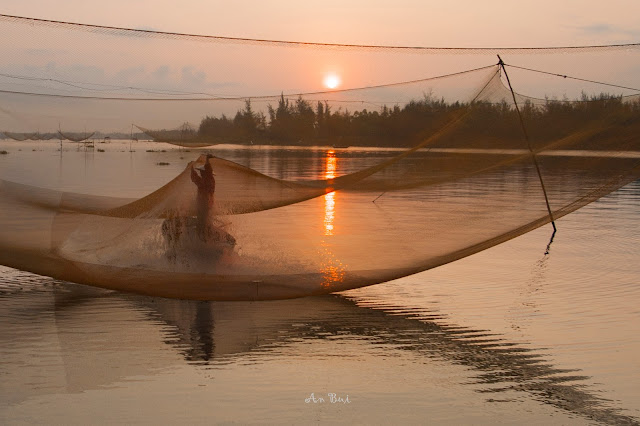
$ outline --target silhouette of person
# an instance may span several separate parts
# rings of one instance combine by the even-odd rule
[[[207,241],[213,232],[213,210],[215,186],[216,182],[214,177],[215,173],[213,171],[210,160],[214,156],[207,154],[204,167],[198,168],[200,175],[192,165],[191,172],[191,178],[198,188],[197,195],[197,223],[196,227],[198,234],[203,241]]]

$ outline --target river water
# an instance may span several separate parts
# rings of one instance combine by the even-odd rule
[[[546,254],[552,229],[546,226],[495,247],[438,268],[387,283],[327,296],[268,302],[196,302],[138,296],[68,283],[0,266],[0,422],[4,424],[178,424],[260,423],[277,424],[337,423],[360,424],[636,424],[640,422],[640,265],[637,248],[640,241],[640,181],[635,182],[557,221],[558,231]],[[142,196],[169,181],[204,150],[185,150],[153,143],[118,141],[95,145],[94,149],[64,142],[61,153],[57,142],[0,142],[0,179],[78,192],[118,196]],[[278,178],[315,178],[349,172],[394,154],[389,150],[271,148],[220,146],[210,152]],[[315,201],[325,206],[319,219],[328,229],[336,225],[338,204],[329,197]]]

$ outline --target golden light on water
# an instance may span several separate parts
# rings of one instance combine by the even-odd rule
[[[335,207],[336,201],[336,192],[331,192],[324,195],[324,236],[330,236],[334,234]],[[332,179],[336,177],[337,163],[337,159],[335,155],[335,151],[329,150],[325,159],[325,168],[324,179]]]
[[[334,227],[333,223],[335,218],[335,192],[332,192],[325,195],[325,205],[324,228],[324,235],[327,236],[333,235]]]
[[[345,266],[334,254],[330,249],[330,245],[326,240],[321,243],[323,248],[321,255],[323,262],[322,270],[324,278],[324,286],[331,286],[335,283],[340,282],[344,279],[345,271]],[[334,224],[336,216],[336,191],[324,194],[324,236],[329,237],[334,235],[335,229]],[[335,150],[329,150],[325,158],[324,171],[324,179],[332,179],[336,177],[338,164],[338,159],[335,155]]]
[[[328,179],[332,179],[336,177],[337,165],[337,157],[335,156],[335,152],[332,148],[332,150],[327,151],[327,155],[325,159],[325,165],[324,178]]]
[[[343,281],[345,277],[346,265],[343,264],[329,248],[329,244],[323,240],[321,254],[323,260],[322,267],[323,281],[322,285],[325,287],[331,287],[335,284]]]

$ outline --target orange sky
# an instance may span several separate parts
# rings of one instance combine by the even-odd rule
[[[251,1],[239,2],[200,0],[186,0],[179,2],[163,0],[115,0],[100,3],[75,0],[56,2],[45,0],[3,0],[2,13],[61,20],[140,28],[153,28],[157,30],[245,37],[330,42],[440,46],[518,45],[524,46],[638,42],[640,38],[640,3],[635,0],[612,0],[607,2],[588,0],[525,0],[516,2],[499,0],[441,2],[418,0],[397,0],[392,2],[379,0],[325,0],[321,2],[281,1]]]
[[[0,13],[38,18],[142,29],[222,36],[335,43],[447,47],[523,47],[596,45],[640,42],[640,4],[637,0],[589,1],[473,1],[441,2],[400,0],[396,1],[343,1],[327,0],[316,3],[293,1],[249,1],[240,3],[197,0],[172,1],[144,0],[115,0],[100,3],[72,0],[61,2],[4,0]],[[326,74],[335,73],[341,81],[340,88],[352,88],[425,78],[497,63],[496,54],[453,55],[395,54],[355,50],[310,49],[190,42],[122,36],[114,37],[75,31],[53,33],[48,29],[18,27],[4,24],[0,45],[0,73],[40,78],[154,89],[158,88],[228,96],[250,96],[323,90]],[[640,51],[636,49],[603,54],[503,54],[507,63],[635,88],[640,87]],[[521,93],[539,97],[580,94],[581,86],[566,86],[566,82],[514,71],[512,80]],[[51,83],[0,78],[0,89],[38,91],[53,87]],[[55,87],[63,93],[77,93],[77,87]]]
[[[0,13],[57,20],[166,31],[237,37],[340,43],[449,47],[508,46],[560,46],[631,43],[640,42],[640,3],[636,0],[615,0],[606,2],[585,0],[498,1],[494,0],[443,2],[412,0],[383,1],[377,0],[327,0],[320,2],[278,1],[255,1],[239,2],[200,0],[169,1],[161,0],[115,0],[101,3],[72,0],[62,2],[5,0]],[[406,71],[404,59],[395,65],[386,61],[383,69],[377,69],[379,77],[375,82],[354,72],[354,65],[321,51],[321,60],[314,61],[315,74],[302,82],[288,80],[297,85],[280,89],[317,89],[327,72],[341,73],[344,86],[352,87],[367,84],[416,78],[426,73]],[[485,59],[471,58],[466,62],[473,65],[490,63],[496,59],[491,55]]]

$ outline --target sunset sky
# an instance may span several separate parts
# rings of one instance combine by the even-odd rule
[[[99,25],[183,33],[261,39],[350,44],[439,47],[549,47],[640,43],[640,4],[637,0],[589,1],[474,1],[440,2],[411,0],[385,1],[374,0],[305,2],[294,1],[244,2],[185,0],[180,2],[159,0],[115,0],[107,2],[25,0],[5,0],[0,10],[2,14]],[[269,47],[243,44],[187,42],[183,40],[149,39],[127,35],[107,36],[72,30],[59,31],[5,22],[2,27],[0,74],[140,88],[148,90],[163,89],[227,96],[247,96],[351,88],[414,80],[495,64],[497,59],[494,51],[483,54],[457,54],[389,53],[377,51]],[[609,52],[521,54],[506,51],[502,56],[506,63],[634,88],[640,87],[640,48]],[[520,92],[534,96],[575,96],[585,88],[567,80],[544,78],[513,70],[513,80]],[[41,91],[52,87],[51,83],[2,78],[0,84],[6,90]],[[633,90],[605,90],[595,87],[587,90],[612,91],[617,94],[634,94]],[[58,89],[70,94],[75,88],[67,86]]]
[[[258,38],[344,43],[436,46],[551,46],[639,42],[640,38],[640,3],[635,0],[614,0],[605,2],[588,0],[555,0],[521,1],[487,0],[483,1],[465,0],[452,2],[415,0],[324,0],[320,2],[282,1],[248,1],[242,2],[195,0],[172,1],[160,0],[115,0],[104,2],[69,0],[52,2],[47,0],[3,0],[2,13],[41,18],[166,31]]]

